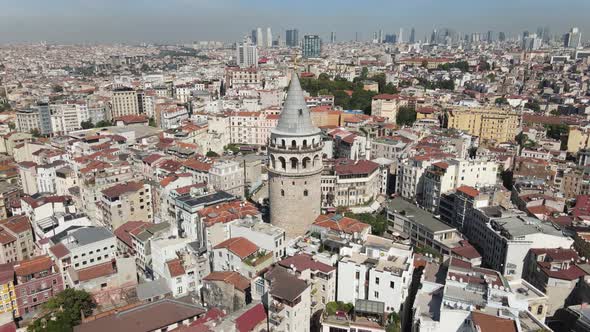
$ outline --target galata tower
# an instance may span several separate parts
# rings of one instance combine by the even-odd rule
[[[321,205],[321,173],[323,169],[322,160],[322,142],[319,128],[312,124],[310,112],[306,104],[301,86],[297,75],[293,73],[285,102],[276,128],[272,129],[268,148],[269,160],[268,172],[269,178],[270,219],[272,224],[283,228],[286,232],[287,237],[292,238],[304,234],[320,213]]]

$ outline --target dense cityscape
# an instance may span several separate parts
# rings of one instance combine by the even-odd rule
[[[338,31],[314,34],[270,27],[249,28],[238,41],[197,41],[189,43],[136,43],[120,44],[33,42],[0,44],[0,331],[175,331],[179,332],[230,331],[398,332],[590,331],[590,146],[590,42],[577,26],[562,32],[546,26],[519,32],[501,31],[464,32],[440,27],[419,35],[413,27],[359,33],[340,41]]]

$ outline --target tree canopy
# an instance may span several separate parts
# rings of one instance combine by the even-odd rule
[[[63,291],[52,298],[42,306],[46,315],[35,320],[28,328],[28,332],[37,332],[43,331],[52,332],[73,331],[73,327],[80,324],[82,312],[86,316],[91,315],[96,305],[91,296],[88,292],[82,290],[78,290],[70,288]]]
[[[399,108],[399,109],[396,116],[396,123],[401,126],[405,125],[407,126],[411,126],[416,120],[417,115],[415,110],[411,108],[406,106],[403,106]]]

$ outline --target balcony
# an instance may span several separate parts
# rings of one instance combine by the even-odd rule
[[[277,327],[280,326],[284,318],[283,316],[275,314],[271,314],[269,318],[270,324]]]
[[[269,307],[269,311],[272,313],[276,314],[280,314],[285,308],[285,306],[283,303],[275,301],[273,301]]]

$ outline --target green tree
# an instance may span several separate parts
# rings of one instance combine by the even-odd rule
[[[95,128],[101,128],[106,127],[113,126],[113,123],[110,121],[106,120],[102,120],[98,122],[97,122],[95,126]]]
[[[507,105],[509,104],[507,99],[503,97],[500,97],[495,99],[495,104],[498,105]]]
[[[503,184],[506,189],[511,190],[512,190],[513,184],[514,184],[513,179],[513,172],[510,170],[504,170],[500,175]]]
[[[219,153],[218,155],[217,153],[213,151],[209,151],[206,153],[206,157],[215,158],[215,157],[219,157]]]
[[[330,80],[330,76],[326,73],[321,73],[318,77],[319,80]]]
[[[337,311],[341,311],[347,313],[351,312],[354,307],[353,304],[349,303],[345,303],[340,301],[335,301],[331,302],[327,302],[325,309],[327,314],[330,315],[334,315]]]
[[[526,103],[525,103],[524,107],[527,108],[528,108],[536,112],[539,112],[541,110],[540,105],[537,101],[534,100]]]
[[[369,71],[368,73],[368,69],[367,67],[363,67],[361,70],[360,79],[363,80],[367,79],[368,75]]]
[[[41,134],[39,130],[40,129],[35,128],[31,130],[30,133],[33,137],[37,137],[37,138],[41,136]]]
[[[71,288],[63,291],[56,295],[43,305],[43,316],[35,320],[28,328],[28,332],[53,331],[73,331],[73,327],[80,324],[82,315],[88,316],[91,315],[96,305],[91,296],[88,292],[81,290],[76,290]]]
[[[396,116],[396,123],[401,126],[405,125],[410,126],[416,121],[416,112],[415,110],[411,108],[406,106],[403,106],[399,108],[399,109]]]
[[[382,93],[389,94],[397,94],[398,92],[397,88],[391,83],[387,83],[384,88],[382,92]]]
[[[93,125],[92,121],[88,120],[89,121],[84,121],[80,124],[82,129],[90,129],[94,127],[94,123]]]
[[[401,331],[401,319],[400,315],[396,312],[393,312],[388,315],[387,322],[386,332],[397,332]]]
[[[345,214],[345,216],[351,218],[356,219],[364,223],[371,225],[372,234],[380,236],[383,235],[387,227],[387,221],[386,217],[380,214],[375,215],[368,213],[355,214],[350,212]]]
[[[153,127],[157,127],[157,125],[155,119],[152,117],[150,117],[148,123],[149,126]]]

